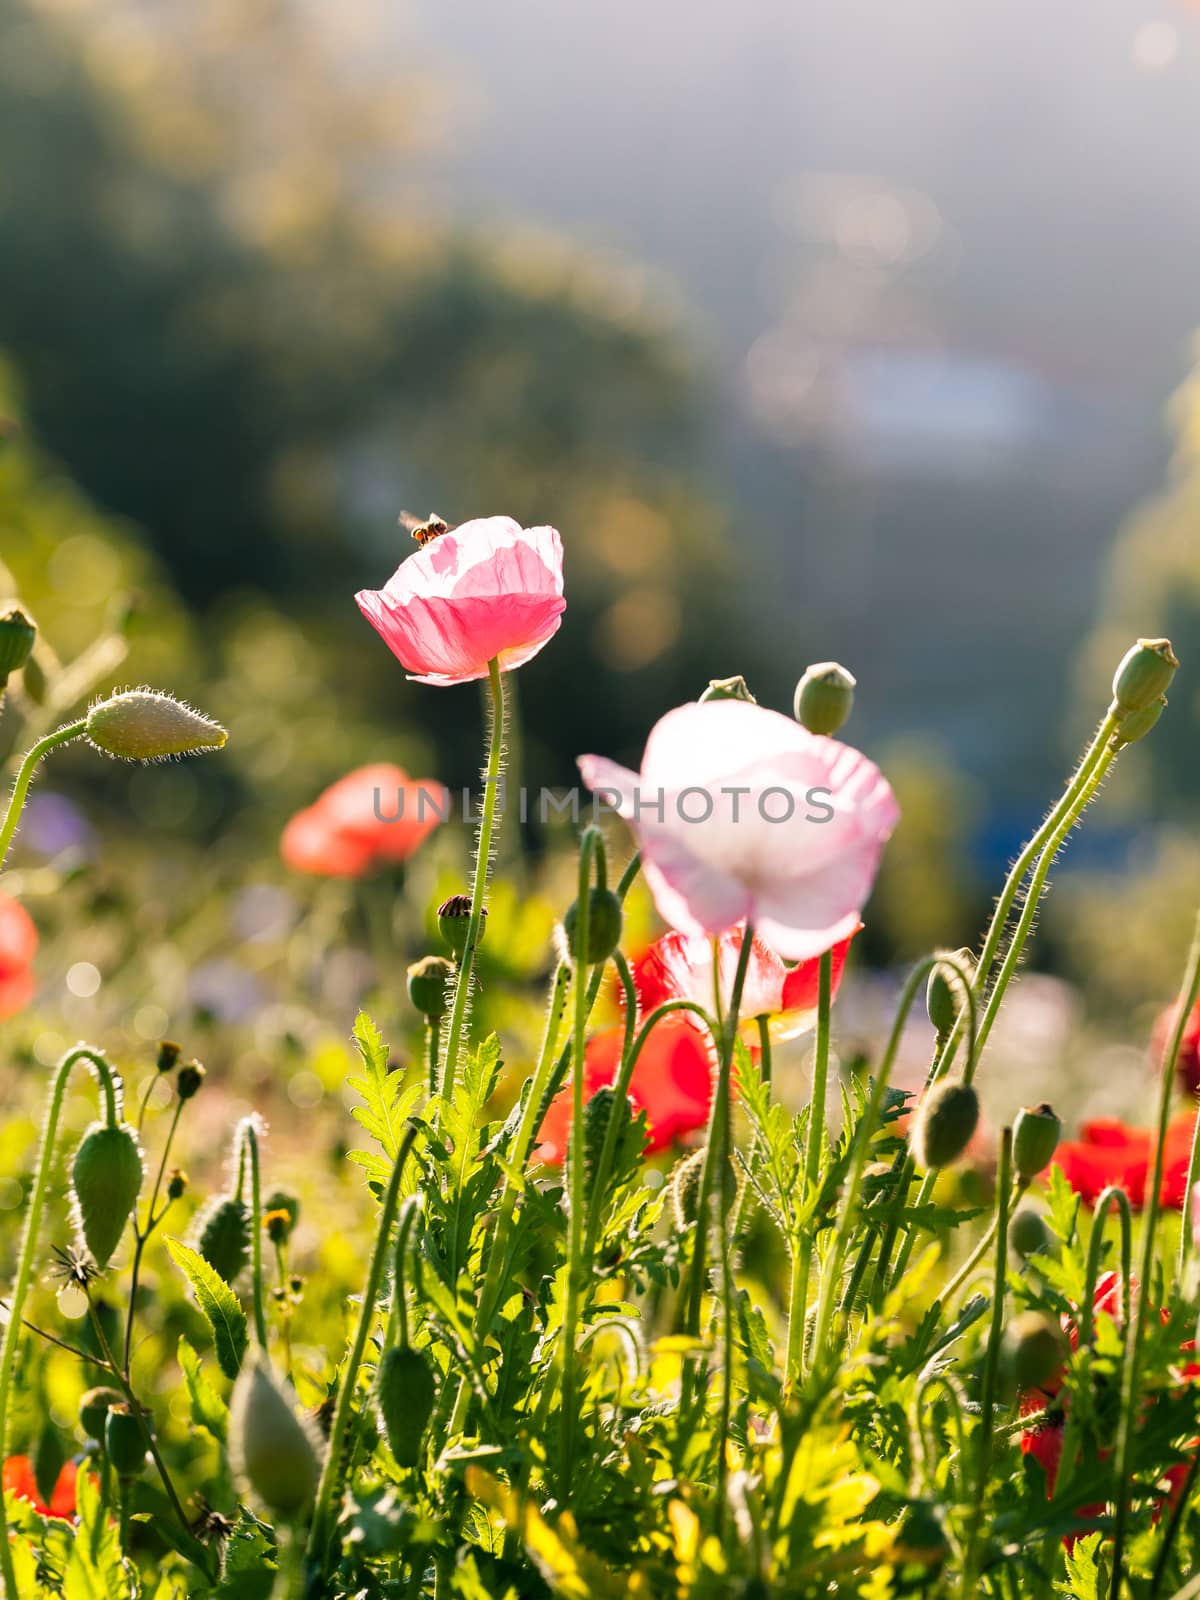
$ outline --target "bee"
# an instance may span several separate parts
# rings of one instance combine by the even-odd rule
[[[401,526],[407,530],[418,546],[422,547],[436,538],[448,532],[453,531],[454,525],[449,524],[436,513],[431,513],[423,520],[406,511],[402,511],[398,519]]]

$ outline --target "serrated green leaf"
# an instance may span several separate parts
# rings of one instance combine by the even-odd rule
[[[131,1571],[123,1560],[115,1525],[100,1506],[98,1486],[90,1473],[80,1472],[76,1481],[76,1507],[79,1520],[78,1536],[71,1541],[69,1558],[63,1577],[63,1600],[134,1600],[137,1590]]]
[[[237,1377],[248,1344],[247,1321],[245,1313],[233,1292],[198,1252],[174,1238],[167,1238],[166,1243],[169,1254],[188,1280],[213,1333],[216,1357],[222,1372],[232,1380]]]
[[[215,1600],[268,1600],[278,1572],[277,1549],[271,1528],[244,1508],[240,1508],[238,1517],[226,1544],[221,1578],[213,1592]]]

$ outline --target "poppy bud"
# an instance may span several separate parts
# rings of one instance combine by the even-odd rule
[[[439,931],[457,959],[461,959],[466,949],[471,913],[471,897],[464,894],[458,894],[450,897],[439,906],[437,914]],[[477,943],[482,941],[486,926],[487,910],[482,910],[477,939]]]
[[[36,638],[36,626],[18,606],[10,606],[0,616],[0,691],[4,688],[10,673],[23,669],[30,658]]]
[[[1121,661],[1114,676],[1113,691],[1115,706],[1123,712],[1139,711],[1151,705],[1166,693],[1179,665],[1168,639],[1138,639]]]
[[[192,1061],[179,1069],[176,1082],[177,1092],[181,1100],[189,1100],[197,1094],[206,1076],[206,1069],[197,1061]]]
[[[856,679],[836,661],[810,664],[796,686],[794,699],[795,719],[814,734],[829,735],[837,733],[850,717],[853,708]]]
[[[174,1168],[169,1175],[167,1186],[167,1195],[169,1200],[173,1202],[181,1198],[189,1186],[189,1177],[182,1169]]]
[[[234,1283],[248,1261],[250,1245],[250,1218],[248,1209],[242,1200],[231,1194],[210,1202],[197,1218],[195,1233],[197,1251],[227,1284]]]
[[[672,1207],[677,1225],[682,1229],[695,1223],[698,1219],[701,1184],[706,1150],[702,1147],[677,1164],[672,1180],[671,1188]],[[732,1205],[736,1197],[737,1177],[731,1164],[725,1164],[725,1196],[727,1205]]]
[[[1042,1216],[1036,1210],[1026,1207],[1016,1211],[1009,1226],[1008,1237],[1015,1250],[1024,1259],[1047,1250],[1051,1242],[1051,1235]]]
[[[758,703],[749,689],[743,676],[736,675],[725,679],[710,680],[708,686],[699,698],[700,703],[728,699],[739,700],[753,704]]]
[[[1136,742],[1145,737],[1156,725],[1167,705],[1167,697],[1163,696],[1148,706],[1128,713],[1122,717],[1113,736],[1113,740],[1117,748]]]
[[[407,970],[407,985],[409,998],[415,1009],[432,1021],[440,1019],[447,1011],[447,990],[454,974],[453,965],[443,956],[429,955],[410,965]]]
[[[588,896],[587,942],[586,957],[588,963],[597,965],[608,960],[619,945],[622,931],[623,915],[620,899],[612,890],[593,888]],[[578,938],[579,908],[577,900],[567,909],[563,921],[568,951],[572,959],[578,959]]]
[[[959,1080],[946,1078],[936,1083],[921,1102],[911,1136],[912,1153],[917,1164],[927,1170],[942,1168],[958,1160],[966,1150],[978,1126],[979,1104],[975,1089]]]
[[[314,1422],[297,1409],[291,1392],[282,1384],[261,1352],[253,1351],[244,1360],[231,1397],[228,1436],[230,1458],[235,1477],[280,1518],[294,1518],[304,1511],[313,1499],[320,1474],[325,1445]]]
[[[378,1370],[376,1388],[377,1409],[381,1425],[397,1464],[404,1468],[415,1468],[419,1463],[422,1441],[435,1405],[435,1386],[432,1371],[425,1354],[408,1345],[392,1346],[383,1357]]]
[[[104,1443],[106,1419],[111,1407],[123,1403],[123,1395],[115,1389],[108,1387],[95,1387],[85,1392],[79,1401],[78,1415],[80,1426],[86,1435],[98,1443]]]
[[[1064,1339],[1060,1327],[1042,1313],[1029,1310],[1015,1317],[1005,1330],[1001,1348],[1001,1366],[1011,1386],[1022,1393],[1042,1388],[1057,1376],[1065,1357]]]
[[[134,1210],[143,1180],[143,1157],[135,1134],[128,1125],[97,1123],[86,1133],[77,1150],[72,1165],[72,1210],[77,1229],[99,1270],[106,1267],[118,1245],[128,1219]]]
[[[964,985],[958,971],[960,967],[971,973],[975,970],[970,950],[963,948],[953,952],[937,952],[938,957],[949,956],[956,962],[954,966],[943,963],[930,969],[926,994],[927,1014],[939,1037],[944,1038],[951,1033],[965,1004]]]
[[[227,741],[226,730],[206,716],[168,695],[145,689],[137,689],[112,696],[91,707],[86,717],[85,735],[96,749],[117,758],[135,761],[151,761],[221,748]]]
[[[123,1401],[109,1407],[105,1423],[104,1442],[109,1461],[120,1479],[132,1479],[140,1475],[145,1465],[146,1453],[146,1439],[142,1422]]]
[[[172,1040],[163,1040],[159,1043],[156,1062],[156,1070],[163,1074],[173,1071],[177,1067],[183,1048]]]
[[[1049,1105],[1044,1103],[1035,1108],[1025,1107],[1018,1112],[1013,1125],[1013,1165],[1018,1180],[1023,1183],[1029,1183],[1048,1166],[1057,1147],[1061,1133],[1061,1121]]]

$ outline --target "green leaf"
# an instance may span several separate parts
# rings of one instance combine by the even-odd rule
[[[191,1405],[193,1422],[207,1431],[219,1442],[225,1442],[229,1408],[208,1382],[202,1371],[199,1357],[186,1337],[181,1336],[178,1343],[177,1357],[184,1379]]]
[[[63,1600],[133,1600],[137,1592],[131,1572],[122,1558],[115,1523],[100,1509],[98,1488],[91,1474],[80,1471],[76,1481],[76,1502],[79,1521],[78,1536],[71,1541],[69,1557],[63,1579]]]
[[[246,1315],[232,1290],[197,1252],[176,1239],[168,1237],[166,1244],[169,1254],[188,1280],[213,1333],[216,1357],[222,1371],[230,1380],[237,1377],[248,1342]]]
[[[346,1084],[366,1103],[351,1110],[354,1117],[383,1153],[352,1151],[349,1158],[365,1170],[371,1180],[382,1185],[387,1184],[403,1135],[405,1123],[421,1092],[420,1083],[403,1086],[403,1074],[389,1070],[389,1049],[371,1018],[361,1012],[355,1022],[353,1037],[365,1069],[362,1074],[349,1077]]]
[[[214,1600],[269,1600],[278,1571],[277,1550],[272,1529],[244,1508],[240,1508],[238,1517],[226,1545],[221,1579],[213,1592]]]

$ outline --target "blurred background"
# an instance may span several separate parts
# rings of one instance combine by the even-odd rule
[[[860,680],[851,737],[886,767],[904,806],[858,958],[876,969],[976,937],[1003,872],[1107,703],[1112,668],[1135,636],[1169,633],[1184,666],[1156,735],[1132,752],[1073,845],[1043,925],[1029,1036],[1099,1078],[1140,1059],[1149,1018],[1175,984],[1200,883],[1197,720],[1200,707],[1200,379],[1191,374],[1200,304],[1200,219],[1193,172],[1200,122],[1200,8],[1174,0],[924,0],[916,7],[768,0],[697,9],[678,0],[462,1],[0,0],[0,588],[19,594],[42,626],[37,682],[14,687],[0,755],[96,688],[145,680],[187,694],[232,731],[220,760],[132,774],[77,750],[57,758],[22,834],[13,883],[42,926],[41,996],[62,1020],[23,1024],[22,1047],[40,1061],[84,1024],[156,1033],[254,1017],[256,1071],[321,1025],[341,1039],[368,972],[349,941],[342,965],[322,959],[329,927],[366,928],[350,888],[302,883],[276,859],[280,828],[330,781],[368,759],[463,784],[478,767],[479,696],[411,685],[352,604],[411,550],[396,513],[507,514],[563,530],[569,603],[561,635],[519,678],[525,770],[531,783],[569,783],[580,747],[634,760],[654,719],[716,676],[744,672],[761,701],[784,708],[807,661],[838,657]],[[536,898],[514,908],[517,983],[545,965],[551,912]],[[462,879],[462,843],[438,838],[421,888]],[[419,952],[424,899],[389,915],[406,959]]]

